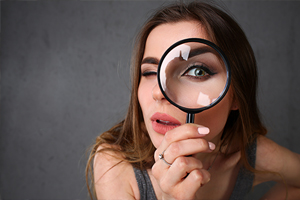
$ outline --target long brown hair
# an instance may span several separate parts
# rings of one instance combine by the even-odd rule
[[[230,113],[223,133],[221,142],[222,152],[226,154],[230,142],[234,139],[239,141],[239,149],[241,152],[241,160],[245,167],[253,171],[247,160],[245,150],[256,139],[258,135],[265,135],[267,132],[260,119],[256,98],[257,80],[257,69],[256,62],[253,51],[244,33],[236,21],[215,5],[202,2],[192,2],[187,4],[183,3],[176,3],[162,8],[155,13],[145,24],[141,30],[136,40],[134,51],[132,55],[131,67],[132,85],[131,98],[127,114],[124,120],[113,127],[109,130],[98,136],[96,142],[92,148],[86,170],[86,177],[93,180],[92,166],[92,162],[98,148],[103,144],[109,144],[119,148],[109,148],[101,149],[101,151],[105,151],[109,150],[118,152],[123,156],[124,160],[131,163],[138,168],[149,168],[153,163],[153,154],[155,149],[144,126],[142,112],[138,101],[137,92],[141,76],[140,67],[144,52],[146,40],[150,32],[156,27],[162,24],[193,20],[198,22],[205,28],[210,40],[221,48],[226,55],[232,68],[232,80],[231,87],[234,95],[234,99],[238,102],[239,109]]]

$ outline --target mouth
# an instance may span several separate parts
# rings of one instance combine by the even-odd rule
[[[151,118],[152,123],[152,127],[155,132],[159,133],[164,135],[167,131],[171,130],[181,125],[181,123],[176,119],[169,115],[161,113],[155,113]]]
[[[178,126],[178,124],[168,121],[160,120],[156,119],[158,120],[155,120],[155,122],[163,125],[174,126]]]

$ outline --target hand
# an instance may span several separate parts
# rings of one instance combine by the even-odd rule
[[[196,193],[199,188],[210,180],[210,174],[207,170],[203,169],[203,165],[201,161],[190,155],[194,155],[201,152],[211,152],[216,148],[214,144],[207,141],[203,138],[209,131],[209,129],[195,124],[185,124],[167,132],[161,144],[156,151],[154,156],[156,162],[152,168],[152,172],[160,187],[163,193],[162,199],[194,199]],[[159,159],[159,154],[163,154],[164,159],[167,163],[165,163],[163,159]]]

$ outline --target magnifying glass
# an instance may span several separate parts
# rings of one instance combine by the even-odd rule
[[[194,114],[199,113],[212,107],[219,103],[225,96],[230,86],[231,74],[229,63],[221,49],[212,42],[198,38],[189,38],[177,42],[167,49],[163,55],[159,63],[157,72],[158,82],[161,91],[165,98],[174,106],[187,113],[187,123],[194,123]]]

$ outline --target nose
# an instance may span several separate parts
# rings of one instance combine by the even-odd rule
[[[152,91],[152,98],[156,101],[160,101],[165,99],[165,98],[160,89],[157,83],[153,88]]]

